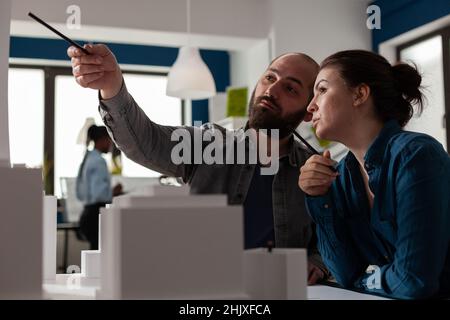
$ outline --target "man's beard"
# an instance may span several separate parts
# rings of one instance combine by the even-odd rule
[[[253,91],[249,104],[249,127],[255,129],[267,129],[270,137],[270,129],[279,129],[279,139],[287,137],[293,132],[303,119],[306,113],[306,109],[297,112],[285,118],[281,116],[281,109],[272,97],[266,95],[260,96],[255,99],[255,91]],[[276,110],[265,108],[257,105],[263,100],[265,100],[271,104]]]

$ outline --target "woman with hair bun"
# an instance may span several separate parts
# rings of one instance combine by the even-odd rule
[[[300,171],[299,186],[307,195],[307,206],[310,214],[317,226],[318,246],[324,261],[338,283],[347,288],[356,288],[394,298],[417,299],[445,296],[450,294],[450,157],[435,139],[428,135],[402,130],[414,114],[414,105],[421,113],[423,98],[420,88],[421,78],[415,67],[402,63],[391,66],[382,56],[368,51],[351,50],[335,53],[323,61],[315,83],[313,99],[308,107],[308,111],[313,114],[313,125],[319,138],[341,142],[350,150],[334,170],[329,151],[310,157]]]

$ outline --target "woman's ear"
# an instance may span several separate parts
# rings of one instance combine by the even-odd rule
[[[367,84],[363,83],[354,88],[353,101],[354,106],[359,106],[363,104],[369,99],[370,93],[370,88]]]

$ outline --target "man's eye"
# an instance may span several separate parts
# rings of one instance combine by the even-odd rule
[[[287,89],[290,93],[292,93],[296,94],[297,92],[298,91],[294,88],[290,86],[288,86]]]
[[[270,81],[273,80],[273,76],[271,75],[267,75],[266,74],[265,79]]]

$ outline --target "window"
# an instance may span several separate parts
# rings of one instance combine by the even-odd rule
[[[444,89],[443,70],[442,47],[442,37],[439,35],[405,48],[400,51],[400,58],[402,61],[415,63],[422,75],[422,84],[426,98],[423,111],[419,118],[416,114],[404,129],[408,130],[422,132],[430,135],[437,139],[445,148],[447,146],[445,125],[444,120],[445,110]]]
[[[80,87],[74,80],[69,68],[37,66],[29,66],[11,65],[9,71],[9,122],[11,163],[23,163],[30,167],[43,166],[45,183],[46,193],[61,196],[60,183],[60,177],[75,177],[85,152],[85,144],[77,144],[77,137],[87,117],[94,118],[97,125],[103,125],[98,110],[98,100],[97,91]],[[182,100],[165,96],[166,74],[137,72],[123,72],[128,89],[144,111],[154,122],[166,125],[183,125]],[[156,177],[160,174],[143,167],[135,163],[122,154],[123,176],[132,177]],[[109,155],[106,162],[111,163]],[[44,155],[46,159],[44,164]]]
[[[60,187],[60,177],[75,177],[85,152],[85,144],[77,144],[77,137],[86,119],[90,117],[95,119],[97,125],[101,125],[101,118],[97,111],[98,104],[97,91],[83,88],[75,82],[73,76],[60,75],[55,77],[55,119],[54,152],[54,179],[55,195],[61,196]]]
[[[40,167],[43,165],[44,147],[44,71],[39,69],[17,68],[9,68],[9,83],[8,90],[9,102],[8,107],[10,151],[11,162],[15,164],[25,164],[31,167]]]
[[[61,193],[59,181],[61,177],[75,177],[85,152],[85,145],[76,143],[78,135],[87,118],[94,118],[96,125],[103,125],[98,109],[98,94],[96,90],[82,88],[74,81],[73,76],[65,75],[57,75],[55,79],[55,165],[54,179],[55,193],[59,197]],[[178,99],[165,96],[166,77],[161,75],[135,74],[123,74],[128,89],[143,110],[154,122],[166,125],[182,125],[181,101]],[[122,154],[123,176],[134,177],[156,177],[160,174],[139,165],[132,161]]]
[[[124,74],[124,78],[129,91],[149,118],[156,123],[166,125],[178,126],[182,124],[182,109],[180,100],[176,98],[166,96],[165,93],[167,80],[166,77],[149,75],[135,74]],[[143,167],[132,161],[122,154],[123,170],[121,175],[132,177],[152,177],[159,176],[160,174]]]
[[[450,112],[450,26],[424,36],[402,45],[396,49],[399,60],[416,64],[422,75],[422,85],[424,89],[425,100],[423,114],[419,117],[415,115],[404,129],[425,133],[431,135],[441,143],[447,151],[450,141],[450,117],[446,115]]]

